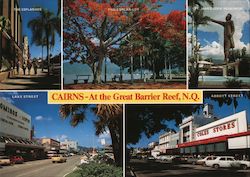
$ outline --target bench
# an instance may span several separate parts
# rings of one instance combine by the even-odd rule
[[[78,81],[83,80],[85,84],[88,83],[89,79],[91,75],[76,75],[76,79],[74,80],[74,84],[78,84]]]
[[[120,74],[115,74],[114,76],[113,74],[112,81],[115,82],[116,82],[118,78],[118,82],[120,79]]]

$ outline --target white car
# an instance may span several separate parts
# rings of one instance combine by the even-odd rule
[[[196,161],[196,164],[201,165],[207,165],[204,163],[208,160],[213,160],[217,158],[216,156],[208,156],[202,159],[200,159]]]
[[[244,170],[247,170],[245,169],[250,168],[250,161],[242,160],[237,160],[238,163],[233,164],[234,167],[238,167]]]
[[[206,166],[212,167],[218,169],[216,168],[225,167],[236,167],[239,163],[239,161],[236,161],[234,157],[230,156],[220,156],[213,160],[206,160],[205,162]]]

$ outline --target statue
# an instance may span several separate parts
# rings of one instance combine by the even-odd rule
[[[224,62],[227,66],[227,64],[229,60],[229,52],[230,48],[234,49],[234,44],[233,35],[235,31],[235,29],[233,21],[231,20],[232,16],[231,14],[227,14],[226,19],[226,21],[225,22],[221,21],[216,21],[218,20],[211,19],[212,22],[222,25],[224,28]]]

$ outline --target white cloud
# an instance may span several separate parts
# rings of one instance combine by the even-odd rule
[[[39,120],[43,120],[44,118],[45,117],[38,115],[40,116],[36,116],[35,119],[39,121]]]
[[[223,57],[220,57],[224,55],[224,49],[222,45],[215,41],[211,42],[213,43],[207,43],[209,44],[205,46],[200,49],[200,54],[205,57],[210,58],[210,57],[218,59],[219,58],[221,58],[223,61]]]
[[[11,104],[14,104],[15,102],[12,98],[8,97],[1,97],[1,98]]]
[[[105,132],[99,135],[100,140],[101,139],[110,138],[110,133],[107,129]]]
[[[39,115],[35,117],[35,120],[39,121],[48,120],[46,121],[51,121],[53,119],[50,117],[45,117],[41,115]]]
[[[56,140],[61,142],[68,138],[68,136],[64,134],[60,135],[55,136],[55,138]]]

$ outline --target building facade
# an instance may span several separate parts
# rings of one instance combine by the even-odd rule
[[[159,136],[159,149],[161,154],[165,154],[166,153],[171,154],[175,152],[177,153],[176,151],[178,146],[177,146],[179,142],[179,133],[177,133],[170,131],[172,132],[167,132]]]
[[[45,149],[46,153],[47,152],[52,150],[53,151],[59,151],[60,149],[60,142],[51,138],[42,138],[41,137],[40,142]]]
[[[213,115],[213,107],[210,105],[205,105],[203,111],[203,115],[193,115],[183,119],[182,123],[179,125],[180,133],[167,132],[159,136],[159,148],[161,154],[172,154],[195,155],[238,155],[245,158],[245,157],[250,158],[250,131],[249,126],[247,120],[247,116],[246,111],[239,112],[223,118],[219,119]],[[172,151],[175,147],[177,151]]]
[[[24,158],[28,159],[39,158],[43,155],[43,147],[38,144],[32,139],[32,135],[31,116],[13,105],[4,100],[5,99],[0,98],[0,154],[13,155],[22,153],[24,157]]]
[[[22,18],[19,8],[20,10],[19,4],[19,0],[0,0],[0,17],[4,18],[7,22],[5,28],[1,31],[0,46],[0,54],[2,58],[3,59],[9,62],[9,63],[13,68],[18,61],[18,60],[22,62],[22,54],[23,56],[22,47],[23,40],[22,31]]]
[[[71,140],[65,139],[65,141],[60,143],[60,148],[68,151],[69,152],[74,152],[72,151],[77,152],[78,150],[78,142],[77,141],[73,141]]]

